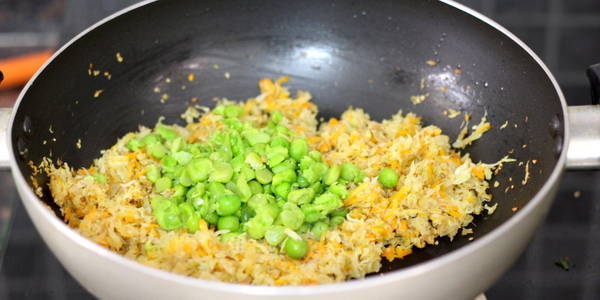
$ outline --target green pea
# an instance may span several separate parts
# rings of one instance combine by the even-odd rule
[[[215,107],[212,111],[214,114],[219,115],[224,115],[225,107],[226,106],[220,105],[219,105]]]
[[[341,178],[348,181],[353,181],[359,175],[360,171],[360,169],[356,166],[351,163],[345,162],[347,163],[342,164],[341,169]]]
[[[258,182],[254,180],[252,180],[248,182],[248,186],[249,186],[251,191],[253,195],[263,193],[263,186]]]
[[[196,200],[192,200],[188,199],[187,201],[194,206],[199,217],[204,218],[206,217],[208,213],[213,211],[215,205],[207,198],[197,198]]]
[[[306,223],[304,223],[295,231],[299,234],[303,234],[309,231],[311,228],[310,224]]]
[[[263,206],[259,206],[256,210],[257,215],[262,217],[263,223],[269,225],[273,223],[280,213],[280,209],[278,205],[273,203],[269,203],[269,204]],[[269,218],[264,217],[269,215]]]
[[[297,240],[292,238],[288,238],[285,242],[284,249],[287,255],[291,258],[296,259],[300,259],[304,257],[308,252],[308,243],[304,240],[303,239]]]
[[[148,165],[146,168],[146,176],[148,180],[154,183],[155,182],[160,178],[161,173],[160,168],[156,165]]]
[[[232,159],[233,155],[232,151],[229,148],[225,147],[221,147],[221,148],[214,152],[210,154],[209,158],[213,161],[218,162],[228,162]]]
[[[298,176],[296,183],[299,185],[297,186],[304,188],[302,187],[307,187],[309,186],[309,182],[301,175],[302,176]]]
[[[193,156],[191,153],[183,151],[181,151],[173,153],[173,157],[176,161],[178,163],[181,165],[185,165],[191,161],[193,157]]]
[[[198,182],[206,180],[209,176],[213,169],[213,163],[209,159],[203,158],[198,159],[194,159],[187,164],[186,168],[186,172],[187,170],[188,175],[193,182]]]
[[[341,167],[338,165],[333,165],[325,174],[323,181],[323,183],[327,185],[331,185],[335,183],[338,179],[340,177],[341,171]]]
[[[256,215],[255,211],[251,208],[247,206],[242,206],[240,210],[240,215],[239,217],[241,222],[244,223],[246,222],[255,216],[257,216]]]
[[[273,189],[274,194],[283,198],[286,199],[291,189],[291,184],[288,182],[283,182],[276,186],[275,185]]]
[[[256,194],[251,197],[248,201],[248,206],[256,210],[260,207],[267,205],[269,202],[269,196],[271,195],[261,194]]]
[[[281,125],[277,125],[275,128],[276,132],[280,133],[281,134],[288,135],[290,134],[290,130],[286,127]]]
[[[156,129],[156,133],[157,133],[164,139],[168,141],[170,141],[178,137],[179,136],[176,131],[164,125],[160,124],[159,124]]]
[[[256,169],[255,171],[256,180],[262,184],[267,184],[271,182],[273,177],[273,174],[267,168],[264,168],[260,169]]]
[[[172,167],[170,168],[177,166],[177,160],[171,156],[164,156],[161,161],[163,167]]]
[[[183,149],[186,145],[186,143],[182,137],[176,137],[176,138],[168,142],[170,145],[170,151],[174,153],[175,152],[177,152]]]
[[[303,212],[305,216],[304,221],[308,223],[313,223],[317,221],[322,218],[322,214],[318,211],[317,210],[307,209],[308,210],[303,210]]]
[[[147,146],[147,148],[148,152],[153,156],[157,158],[161,158],[165,156],[166,155],[168,151],[166,147],[162,144],[158,143],[154,143]]]
[[[229,162],[234,172],[240,172],[240,171],[245,165],[244,161],[244,157],[241,155],[237,155],[239,156],[236,156],[232,159]],[[250,168],[247,166],[246,166],[246,167]]]
[[[246,155],[244,162],[248,164],[252,168],[256,170],[261,168],[263,167],[263,163],[261,157],[255,152],[251,152]]]
[[[398,175],[395,170],[389,168],[385,168],[380,171],[378,178],[379,183],[383,186],[387,188],[392,188],[396,186],[398,182]]]
[[[150,199],[152,210],[154,211],[158,210],[162,210],[165,204],[164,202],[170,200],[168,200],[164,197],[161,195],[155,195]]]
[[[317,204],[327,203],[339,201],[341,199],[336,194],[329,192],[327,192],[320,195],[316,198],[315,197],[314,203]]]
[[[188,151],[196,158],[206,155],[207,151],[208,150],[204,148],[207,147],[201,143],[194,143],[186,146],[186,151]]]
[[[184,197],[186,194],[187,190],[184,186],[180,184],[177,184],[173,186],[173,193],[171,196],[172,199],[176,199],[179,202],[183,201]]]
[[[231,181],[223,184],[225,185],[227,191],[231,191],[233,193],[226,193],[229,194],[238,194],[239,196],[239,191],[237,187],[235,182],[233,181]],[[233,180],[237,180],[239,176],[240,175],[235,174],[235,179]]]
[[[264,235],[265,240],[270,244],[274,246],[276,246],[280,244],[286,237],[283,226],[274,225],[267,229]]]
[[[313,202],[309,206],[309,208],[319,211],[322,215],[326,215],[330,212],[343,206],[343,204],[340,198],[336,195],[330,192],[326,192],[315,198]]]
[[[288,150],[286,147],[280,146],[277,146],[273,147],[269,147],[265,152],[265,153],[267,157],[267,161],[269,166],[272,167],[276,166],[285,160],[288,156]]]
[[[328,167],[325,163],[319,162],[311,166],[311,168],[314,172],[317,177],[317,180],[319,180],[323,178],[327,172],[328,171]]]
[[[222,121],[227,125],[227,126],[237,131],[241,130],[243,127],[243,122],[236,118],[227,118]]]
[[[266,231],[266,229],[265,225],[261,223],[255,218],[253,219],[252,219],[246,223],[246,227],[249,237],[253,238],[254,239],[259,239],[263,238]]]
[[[313,150],[308,153],[308,156],[311,158],[315,161],[320,162],[322,157],[322,155],[319,151]]]
[[[179,228],[183,225],[179,217],[179,211],[177,206],[173,202],[166,200],[162,200],[157,207],[158,209],[153,211],[155,217],[160,227],[166,230],[174,230]]]
[[[191,200],[192,204],[196,204],[197,201],[202,199],[203,196],[206,190],[206,185],[202,183],[198,183],[187,191],[186,194],[186,199]],[[197,205],[193,205],[195,206],[199,205],[198,203]]]
[[[296,139],[291,142],[289,152],[291,157],[297,160],[299,160],[308,153],[308,142],[303,138],[298,138],[300,139]]]
[[[344,208],[338,208],[330,213],[330,214],[332,217],[339,216],[344,217],[349,213],[348,209]]]
[[[305,156],[299,160],[299,166],[301,170],[306,170],[310,168],[316,161],[312,159],[312,158],[308,156]]]
[[[134,138],[130,140],[129,140],[127,144],[126,145],[127,148],[132,151],[136,151],[143,147],[143,143],[138,139]]]
[[[274,175],[272,179],[272,183],[274,186],[278,186],[280,184],[284,182],[288,182],[289,183],[294,182],[297,178],[296,172],[292,169],[287,169],[283,171]]]
[[[266,144],[256,144],[252,146],[252,150],[258,154],[262,157],[264,157],[267,146]]]
[[[271,167],[271,172],[272,170],[273,174],[277,174],[286,171],[295,171],[296,167],[295,162],[286,160],[272,168]]]
[[[364,172],[361,171],[357,177],[355,178],[354,182],[356,183],[360,183],[364,181],[365,176]]]
[[[277,206],[280,208],[284,206],[287,202],[283,197],[281,197],[277,196],[276,201],[275,201]]]
[[[219,236],[220,240],[222,243],[226,243],[233,240],[235,238],[240,236],[242,234],[238,232],[229,232],[224,234],[223,234]]]
[[[216,225],[218,223],[219,217],[217,213],[215,212],[208,212],[204,218],[204,220],[210,224]]]
[[[237,192],[243,202],[246,202],[252,195],[253,194],[251,189],[249,186],[245,177],[243,174],[240,174],[237,179],[236,182],[235,187],[236,185]]]
[[[276,220],[276,216],[273,215],[268,213],[265,213],[259,210],[255,218],[265,226],[265,230],[270,226],[274,224]],[[278,209],[277,212],[279,211]]]
[[[323,234],[329,229],[329,225],[325,222],[323,222],[319,221],[321,222],[317,222],[312,226],[311,231],[312,234],[315,238],[320,239]]]
[[[244,176],[244,177],[247,181],[251,180],[255,178],[255,173],[253,169],[246,165],[244,165],[239,171],[240,174]]]
[[[107,182],[106,176],[104,174],[98,173],[96,173],[92,175],[93,180],[99,183],[104,184]]]
[[[289,193],[287,197],[287,201],[293,203],[302,205],[300,204],[310,203],[314,197],[314,190],[310,188],[303,188],[305,189],[300,189],[294,190],[290,192]]]
[[[194,209],[189,203],[182,203],[178,205],[180,219],[183,221],[183,224],[187,230],[191,233],[193,233],[197,231],[199,227],[198,218]]]
[[[237,231],[239,228],[239,219],[235,216],[223,216],[218,219],[217,226],[218,230],[228,230],[232,232]]]
[[[158,179],[157,179],[154,185],[156,192],[161,193],[172,187],[172,179],[167,177],[162,177]]]
[[[283,225],[288,228],[295,230],[299,228],[304,221],[304,215],[301,209],[297,207],[297,206],[293,204],[288,202],[283,205],[283,210],[280,212],[279,217]]]
[[[224,107],[224,116],[228,118],[235,118],[241,116],[243,113],[244,109],[242,106],[234,105],[229,105]]]
[[[141,139],[142,144],[148,146],[152,144],[161,143],[161,139],[158,135],[154,134],[148,134]]]
[[[345,221],[345,217],[341,216],[335,216],[331,217],[330,221],[332,225],[332,226],[336,226],[341,224]]]
[[[348,194],[348,192],[345,186],[346,185],[344,185],[340,183],[335,183],[331,185],[330,185],[328,189],[328,191],[329,191],[335,194],[341,198],[342,199],[343,199],[347,198]]]
[[[312,184],[317,182],[318,181],[320,177],[319,176],[312,167],[303,171],[302,172],[302,177],[306,180],[308,184]]]
[[[221,195],[217,200],[217,206],[216,210],[219,215],[222,216],[226,216],[234,214],[240,207],[241,206],[241,202],[240,198],[236,195]]]
[[[271,137],[267,134],[257,130],[245,134],[244,136],[248,142],[251,146],[254,146],[258,144],[265,144],[269,142]]]
[[[282,113],[278,111],[273,111],[271,114],[271,119],[274,124],[276,124],[280,123],[283,119],[284,117]]]
[[[269,195],[273,194],[272,189],[272,185],[270,184],[265,184],[263,187],[263,194],[269,194]]]
[[[212,199],[216,199],[223,195],[228,194],[227,190],[223,184],[218,182],[210,182],[208,185],[208,192],[209,192]]]
[[[186,187],[189,187],[193,185],[194,183],[191,179],[187,171],[188,170],[182,169],[182,171],[178,179],[180,184]]]
[[[316,182],[310,185],[310,187],[315,191],[315,195],[319,195],[323,193],[325,190],[325,185],[320,183],[321,182]]]
[[[270,146],[273,147],[285,147],[286,149],[289,148],[290,144],[290,143],[285,137],[279,136],[275,136],[277,137],[273,137],[271,140]]]
[[[230,181],[233,175],[233,170],[230,164],[221,162],[218,162],[214,164],[214,169],[210,175],[208,180],[214,182],[218,182],[225,183]]]

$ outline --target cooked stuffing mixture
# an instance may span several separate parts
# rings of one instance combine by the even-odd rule
[[[211,280],[262,285],[304,285],[328,283],[363,277],[380,269],[382,259],[400,259],[444,236],[452,238],[459,234],[469,234],[473,216],[484,212],[493,213],[495,206],[487,206],[492,197],[487,192],[493,169],[507,159],[494,164],[474,163],[468,154],[461,155],[456,149],[464,148],[491,128],[484,117],[469,135],[467,125],[454,143],[437,126],[421,124],[421,118],[411,113],[398,113],[381,122],[373,121],[361,108],[349,108],[340,117],[319,123],[316,118],[318,107],[311,102],[311,93],[300,91],[293,97],[283,84],[288,78],[276,80],[264,79],[259,82],[260,95],[243,102],[220,100],[214,109],[190,108],[181,116],[189,123],[184,127],[159,123],[153,128],[144,127],[123,137],[88,168],[74,170],[66,163],[57,166],[46,160],[46,171],[50,177],[50,190],[67,223],[81,234],[101,245],[140,263],[180,274]]]

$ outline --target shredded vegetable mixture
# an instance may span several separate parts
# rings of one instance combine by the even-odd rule
[[[316,240],[309,232],[298,234],[308,241],[308,253],[301,259],[292,259],[281,252],[280,247],[271,245],[263,240],[252,239],[243,233],[223,241],[214,227],[200,219],[197,232],[190,232],[184,227],[169,232],[158,225],[152,212],[151,197],[154,185],[146,176],[146,166],[156,163],[156,159],[142,148],[132,152],[126,146],[131,139],[149,134],[152,129],[141,127],[139,132],[127,134],[86,169],[73,170],[65,163],[57,167],[46,159],[45,168],[50,177],[50,189],[55,202],[60,206],[66,222],[83,235],[99,244],[140,263],[180,274],[211,280],[263,285],[304,285],[337,282],[364,276],[380,269],[382,258],[389,260],[400,259],[410,254],[414,247],[421,248],[445,236],[451,239],[460,233],[465,234],[472,232],[468,227],[474,216],[486,211],[491,214],[496,207],[486,204],[492,197],[487,192],[493,169],[507,159],[494,164],[474,163],[467,153],[463,155],[452,148],[449,138],[435,125],[424,126],[417,115],[398,113],[383,122],[372,121],[362,109],[350,108],[341,115],[340,119],[333,118],[320,125],[316,118],[317,110],[309,93],[300,91],[293,97],[283,84],[288,78],[282,78],[275,82],[267,78],[259,81],[260,95],[243,103],[244,112],[239,119],[259,127],[267,123],[271,112],[280,111],[285,117],[281,122],[295,134],[307,138],[310,150],[320,151],[324,162],[330,166],[351,162],[366,174],[362,182],[350,183],[350,193],[342,202],[349,211],[342,224],[328,230]],[[188,121],[187,127],[172,126],[189,143],[204,141],[224,126],[223,117],[205,108],[190,108],[182,117]],[[462,132],[453,147],[464,148],[490,128],[484,117],[471,135]],[[221,104],[236,104],[232,101],[221,100]]]

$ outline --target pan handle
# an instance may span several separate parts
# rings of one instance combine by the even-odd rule
[[[571,134],[567,154],[567,169],[596,169],[600,168],[600,105],[584,105],[582,106],[574,106],[568,107],[569,123],[571,130]]]
[[[591,89],[592,105],[574,106],[568,107],[569,123],[571,130],[571,136],[568,148],[566,165],[568,169],[600,169],[600,68],[600,64],[591,65],[587,70],[587,76],[589,80]]]

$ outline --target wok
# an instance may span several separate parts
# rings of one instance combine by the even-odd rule
[[[8,128],[8,160],[24,206],[41,236],[64,266],[87,290],[102,298],[214,298],[253,299],[272,297],[328,299],[390,298],[470,299],[490,286],[518,257],[549,209],[565,165],[579,168],[600,166],[599,136],[600,112],[597,106],[567,108],[558,83],[540,59],[515,36],[483,15],[451,1],[255,1],[225,0],[221,1],[165,0],[142,2],[102,20],[62,47],[25,87],[11,115]],[[46,187],[47,178],[39,175],[33,177],[45,191],[43,198],[35,196],[28,162],[39,163],[44,155],[64,161],[75,167],[87,166],[118,138],[141,124],[151,126],[163,115],[167,122],[181,123],[179,116],[195,96],[197,104],[212,105],[212,97],[221,96],[242,100],[257,94],[256,82],[262,77],[291,76],[290,87],[311,91],[323,117],[337,116],[349,106],[362,107],[375,119],[387,118],[400,109],[422,115],[424,124],[436,124],[454,139],[462,120],[445,117],[443,111],[449,108],[471,113],[476,121],[486,113],[494,128],[468,149],[475,161],[494,162],[506,155],[528,163],[530,176],[525,180],[525,164],[508,164],[494,179],[503,185],[489,190],[499,205],[496,213],[475,218],[473,238],[440,239],[439,245],[421,248],[405,259],[385,264],[380,273],[361,280],[310,287],[265,287],[198,280],[143,266],[109,251],[79,235],[60,220]],[[430,93],[427,101],[415,106],[408,100],[411,95]],[[198,79],[191,83],[185,78],[193,72]],[[163,93],[168,95],[168,102],[160,102]]]

